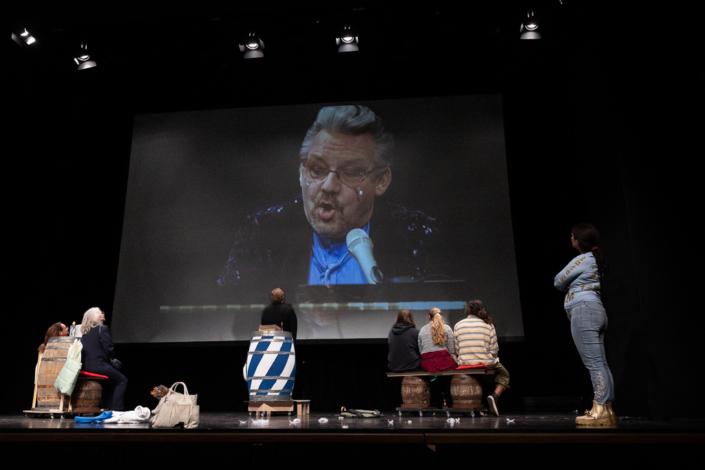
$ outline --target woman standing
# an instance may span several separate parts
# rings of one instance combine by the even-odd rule
[[[599,246],[599,232],[593,225],[582,223],[571,227],[571,244],[580,254],[572,260],[555,276],[554,286],[565,293],[564,307],[570,322],[572,337],[583,363],[590,373],[594,396],[592,408],[576,418],[576,425],[591,425],[596,426],[613,425],[618,422],[612,407],[614,396],[614,385],[611,371],[606,359],[604,340],[608,321],[600,295],[601,283],[601,271],[604,264],[603,256]]]

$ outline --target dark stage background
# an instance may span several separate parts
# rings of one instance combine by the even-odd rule
[[[311,6],[284,10],[132,12],[16,12],[3,21],[38,18],[46,34],[37,50],[22,50],[9,40],[3,47],[9,84],[2,95],[7,110],[3,190],[7,241],[3,267],[5,335],[2,341],[4,362],[0,412],[13,414],[30,407],[36,348],[50,322],[78,320],[87,307],[102,306],[111,318],[120,247],[133,118],[135,113],[346,101],[501,93],[503,100],[512,217],[525,340],[501,344],[500,357],[512,374],[513,386],[502,402],[505,409],[567,411],[590,405],[590,382],[572,343],[560,293],[552,288],[553,275],[574,255],[569,245],[569,227],[577,221],[591,221],[601,228],[610,265],[604,293],[610,321],[607,340],[608,358],[615,376],[618,414],[675,417],[703,416],[695,384],[700,371],[702,315],[693,302],[700,236],[695,224],[703,212],[694,202],[697,158],[704,154],[700,143],[703,78],[702,52],[690,46],[697,30],[688,28],[689,13],[611,5],[608,12],[593,4],[544,2],[544,39],[519,42],[517,33],[524,2],[494,2],[489,6],[458,7],[444,4],[407,10],[362,5],[351,12]],[[147,394],[152,385],[183,380],[197,393],[203,411],[243,410],[247,392],[240,373],[248,345],[241,343],[121,344],[116,349],[129,375],[127,406],[155,404]],[[303,343],[297,346],[299,362],[296,397],[311,398],[313,411],[333,411],[342,406],[391,410],[400,401],[398,381],[385,378],[386,344],[376,341],[351,343]],[[348,12],[360,26],[361,52],[357,55],[336,54],[326,42],[305,50],[306,39],[332,33]],[[258,26],[268,48],[264,60],[240,60],[232,33]],[[67,45],[86,32],[97,48],[98,68],[78,73],[73,70]],[[639,28],[652,24],[664,25],[660,35]]]

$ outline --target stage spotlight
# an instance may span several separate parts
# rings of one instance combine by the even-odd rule
[[[247,38],[244,42],[239,44],[239,49],[243,54],[243,58],[248,59],[256,58],[260,58],[264,57],[264,43],[254,32],[250,32]]]
[[[357,35],[355,35],[350,25],[345,25],[342,32],[340,36],[336,38],[336,45],[338,45],[338,52],[355,52],[359,51],[359,39]]]
[[[84,42],[82,42],[78,52],[73,59],[77,66],[77,70],[84,70],[96,67],[97,65],[96,61],[92,59],[88,51],[87,44]]]
[[[538,21],[537,21],[533,10],[528,10],[526,16],[526,17],[520,27],[520,40],[532,40],[541,39],[541,35],[538,30],[539,26]]]
[[[21,46],[30,46],[36,44],[37,42],[36,38],[26,29],[28,28],[23,28],[20,32],[12,32],[11,37],[14,42]]]

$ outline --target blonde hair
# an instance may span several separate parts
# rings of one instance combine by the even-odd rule
[[[81,330],[82,335],[86,335],[90,330],[102,323],[99,317],[102,312],[100,308],[96,307],[92,307],[84,313],[82,321],[80,330]]]
[[[439,345],[445,345],[447,338],[444,321],[441,312],[440,308],[436,307],[432,307],[429,312],[429,318],[432,324],[431,325],[432,340],[434,344]]]

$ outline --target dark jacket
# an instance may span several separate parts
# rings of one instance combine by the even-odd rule
[[[104,371],[106,367],[110,366],[110,361],[113,357],[114,351],[111,335],[108,326],[100,325],[93,328],[86,334],[81,337],[82,347],[82,357],[83,369],[94,372],[99,372]]]
[[[296,314],[291,304],[286,303],[276,304],[273,303],[269,305],[263,310],[260,323],[262,325],[279,325],[283,330],[291,333],[293,338],[296,339],[297,329],[297,319]]]
[[[396,323],[389,332],[388,339],[389,352],[388,353],[388,370],[397,372],[418,369],[420,364],[420,356],[418,346],[418,331],[414,326],[403,323]]]
[[[264,286],[276,285],[293,292],[298,286],[307,284],[311,256],[312,230],[306,219],[300,197],[289,202],[271,206],[249,215],[246,222],[237,229],[223,270],[217,281],[220,286],[227,286],[238,291],[237,299],[249,299]],[[369,234],[373,240],[375,257],[384,276],[385,281],[394,283],[446,279],[450,273],[446,273],[448,263],[439,256],[437,247],[438,221],[421,211],[385,201],[376,201]]]

